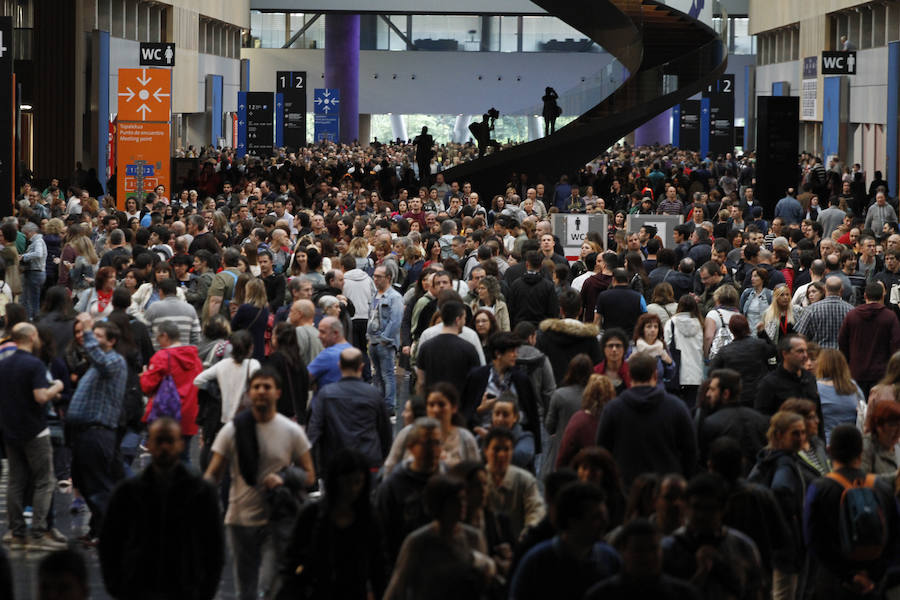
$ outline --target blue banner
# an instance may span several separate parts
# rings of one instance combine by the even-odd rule
[[[236,152],[236,156],[240,158],[244,157],[247,152],[246,139],[247,125],[247,92],[241,91],[238,94],[238,137],[235,143]]]
[[[336,88],[315,88],[314,93],[314,142],[328,141],[337,142],[339,137],[339,114],[340,90]]]
[[[275,96],[274,126],[275,146],[279,148],[284,145],[283,125],[284,119],[283,109],[284,105],[283,97],[283,93],[276,93]]]

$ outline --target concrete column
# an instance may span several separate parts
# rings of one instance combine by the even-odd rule
[[[340,132],[339,138],[342,143],[350,143],[359,138],[359,58],[360,36],[360,16],[352,14],[329,14],[325,18],[325,88],[340,88],[340,102],[339,106]]]
[[[406,124],[403,119],[403,116],[399,114],[391,114],[390,118],[392,133],[392,139],[396,140],[397,139],[405,140],[409,139]]]
[[[543,136],[543,120],[541,116],[530,115],[527,117],[528,131],[528,140],[531,141],[535,140]]]
[[[634,133],[635,141],[635,145],[644,146],[659,144],[663,145],[671,143],[671,126],[670,128],[672,110],[668,109],[636,129]]]
[[[452,141],[455,143],[463,143],[468,140],[470,133],[468,129],[468,126],[471,121],[471,117],[468,115],[458,115],[455,120],[452,136]]]
[[[359,114],[359,139],[361,145],[367,145],[371,140],[371,114]]]

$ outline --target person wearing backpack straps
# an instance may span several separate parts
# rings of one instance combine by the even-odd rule
[[[239,251],[234,248],[230,248],[224,252],[223,259],[225,269],[214,276],[210,285],[207,297],[203,306],[201,319],[204,323],[213,315],[217,314],[226,309],[233,295],[240,271],[238,267],[241,256]]]
[[[825,599],[849,599],[877,597],[875,593],[891,562],[898,554],[900,537],[897,533],[898,515],[889,480],[868,475],[861,469],[863,443],[861,433],[853,425],[840,425],[833,429],[828,449],[834,470],[826,476],[816,480],[809,486],[804,513],[805,544],[820,565],[810,586],[814,586],[815,597]]]

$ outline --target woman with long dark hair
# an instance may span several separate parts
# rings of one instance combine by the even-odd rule
[[[46,328],[52,331],[58,356],[62,355],[72,338],[73,334],[74,313],[70,296],[68,290],[63,286],[56,285],[47,289],[43,302],[43,315],[37,323],[39,327]]]
[[[553,470],[563,434],[571,418],[582,406],[582,398],[585,388],[592,373],[593,367],[591,359],[587,354],[581,353],[571,359],[565,376],[559,387],[551,397],[545,420],[545,427],[549,437],[547,450],[544,454],[542,473],[546,473]]]
[[[309,376],[306,365],[301,356],[295,327],[286,321],[276,325],[273,332],[272,340],[274,352],[267,358],[267,363],[277,370],[282,376],[283,385],[282,393],[277,405],[278,412],[305,425],[308,420],[307,406],[309,387]]]
[[[307,598],[361,599],[367,598],[370,589],[376,598],[381,598],[387,584],[388,569],[382,550],[381,533],[370,502],[371,476],[366,458],[355,449],[342,449],[337,453],[325,472],[325,491],[320,501],[309,503],[301,509],[282,561],[284,587],[277,596],[279,600]]]

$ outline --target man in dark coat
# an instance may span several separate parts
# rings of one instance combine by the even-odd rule
[[[546,319],[540,323],[536,347],[549,358],[555,381],[560,383],[564,378],[570,361],[577,354],[584,353],[591,357],[592,363],[597,364],[603,357],[598,339],[599,329],[591,323],[583,323],[577,319],[582,307],[580,294],[570,287],[559,293],[559,301],[561,317]]]
[[[99,544],[99,558],[107,590],[114,598],[147,599],[174,597],[195,600],[212,599],[217,592],[224,561],[224,536],[218,498],[215,488],[199,476],[188,470],[180,459],[184,444],[179,424],[172,419],[164,417],[155,421],[150,427],[148,447],[153,463],[139,475],[126,480],[113,492],[105,517]]]
[[[851,310],[845,317],[839,332],[838,343],[841,352],[847,357],[852,375],[867,396],[871,388],[883,375],[891,356],[900,348],[900,323],[893,311],[882,303],[885,290],[879,282],[868,283],[865,289],[865,303]]]

